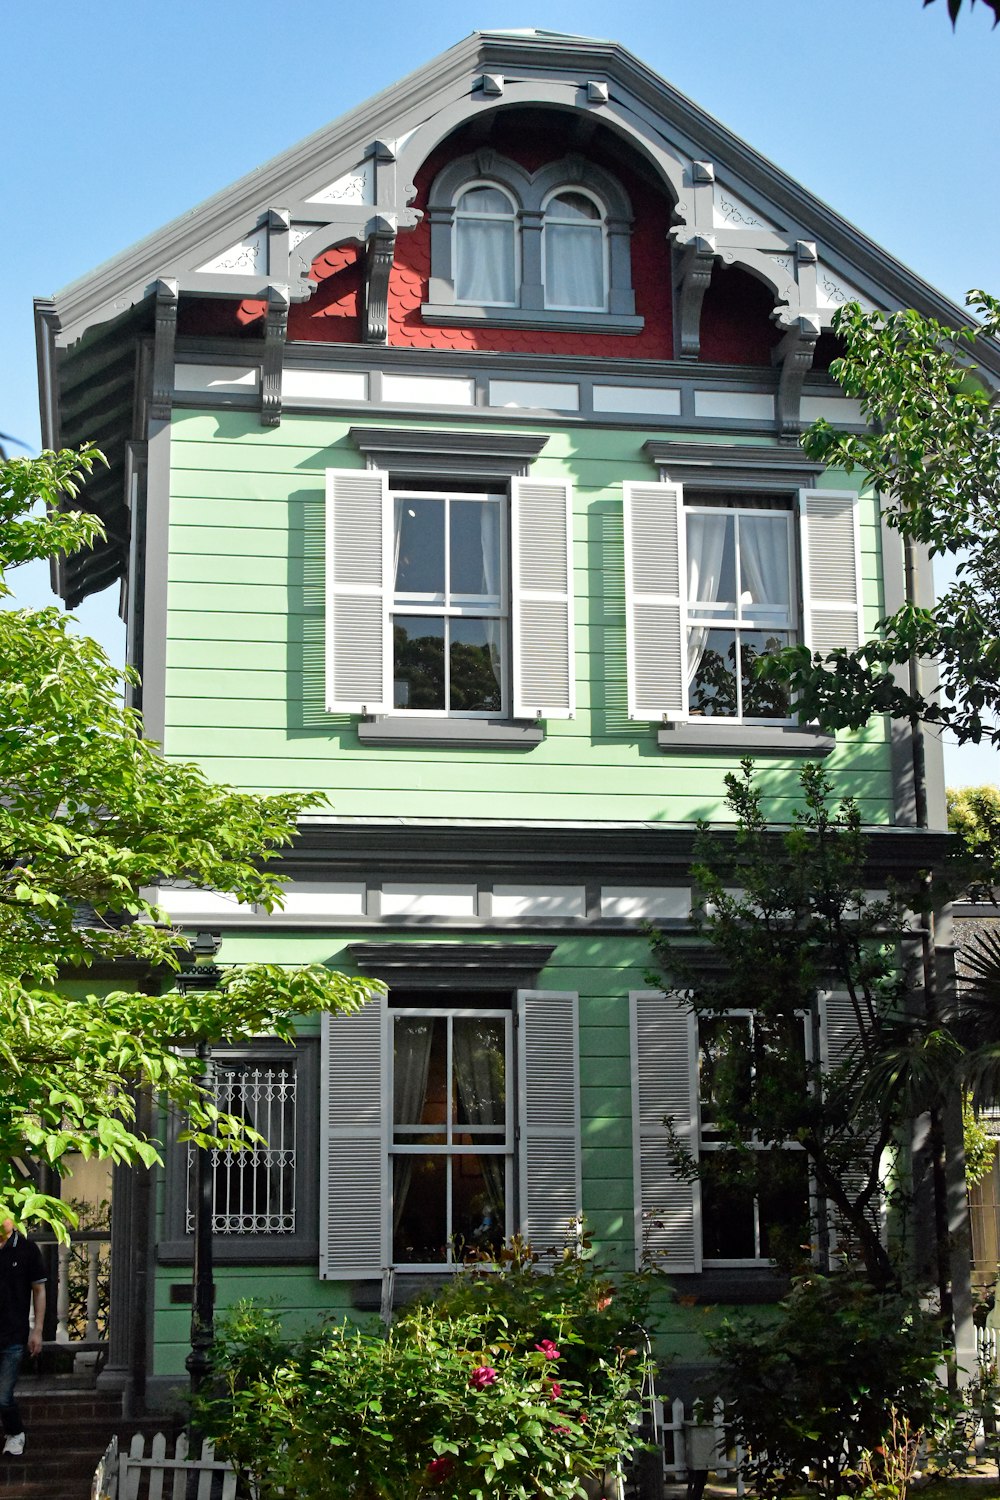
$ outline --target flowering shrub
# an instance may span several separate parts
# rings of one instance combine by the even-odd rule
[[[436,1299],[407,1311],[391,1329],[330,1326],[296,1343],[283,1342],[276,1316],[244,1303],[231,1314],[216,1355],[217,1389],[199,1413],[199,1424],[255,1483],[261,1500],[294,1495],[297,1500],[417,1500],[483,1500],[501,1493],[512,1500],[568,1500],[581,1494],[580,1478],[612,1468],[633,1448],[641,1365],[634,1339],[625,1340],[611,1317],[615,1293],[572,1253],[552,1275],[537,1275],[530,1252],[519,1246],[500,1272],[457,1277]]]

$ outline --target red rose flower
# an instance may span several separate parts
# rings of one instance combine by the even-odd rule
[[[551,1402],[554,1402],[562,1396],[562,1386],[557,1382],[553,1381],[548,1385],[549,1398]]]
[[[453,1467],[453,1461],[450,1456],[444,1455],[433,1459],[426,1465],[426,1472],[431,1481],[439,1481],[447,1478]]]
[[[536,1350],[542,1353],[546,1359],[552,1361],[557,1360],[561,1357],[560,1352],[553,1342],[549,1339],[544,1339],[534,1346]]]
[[[493,1367],[485,1365],[473,1368],[469,1378],[469,1384],[473,1389],[482,1390],[492,1386],[498,1379],[498,1371]]]

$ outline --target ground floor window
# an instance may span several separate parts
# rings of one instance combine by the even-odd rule
[[[454,1264],[471,1252],[496,1252],[510,1231],[513,1211],[513,1114],[511,1050],[512,1020],[511,1010],[431,1006],[418,1003],[391,1010],[392,1039],[391,1236],[393,1263],[411,1266]]]
[[[294,1055],[284,1060],[219,1059],[215,1064],[215,1103],[222,1112],[236,1116],[263,1137],[263,1141],[239,1151],[215,1148],[210,1151],[213,1173],[213,1233],[217,1235],[291,1235],[296,1232],[297,1114],[297,1069]],[[186,1233],[193,1233],[196,1183],[196,1148],[189,1144],[187,1154],[187,1195],[185,1219]]]

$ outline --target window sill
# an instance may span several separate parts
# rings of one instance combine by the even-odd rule
[[[728,723],[718,720],[706,719],[662,726],[658,731],[657,744],[661,750],[724,755],[765,753],[781,756],[804,757],[825,757],[831,753],[835,744],[834,736],[817,730],[793,726],[745,725]]]
[[[306,1264],[315,1265],[319,1257],[319,1241],[296,1235],[217,1235],[213,1236],[213,1259],[218,1264]],[[166,1265],[191,1265],[193,1261],[193,1246],[191,1237],[180,1240],[167,1240],[159,1242],[155,1249],[158,1263]]]
[[[413,745],[464,748],[533,748],[544,740],[544,729],[536,722],[484,719],[426,718],[399,715],[378,717],[360,722],[357,735],[361,744],[384,745]]]
[[[423,303],[420,309],[424,320],[428,324],[460,326],[479,325],[587,333],[600,333],[624,335],[638,335],[644,327],[644,318],[637,315],[585,311],[509,308],[462,304]]]
[[[776,1303],[790,1291],[790,1278],[784,1273],[770,1267],[749,1264],[745,1267],[707,1267],[703,1272],[695,1274],[669,1274],[675,1301],[693,1299],[698,1303],[716,1303],[733,1306]]]

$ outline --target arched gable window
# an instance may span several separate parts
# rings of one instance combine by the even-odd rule
[[[431,271],[428,300],[422,309],[426,322],[457,325],[482,324],[564,330],[639,333],[644,321],[635,315],[630,259],[631,205],[623,187],[610,173],[579,156],[567,156],[531,173],[489,149],[451,161],[436,177],[430,189],[427,212],[431,230]]]
[[[552,193],[544,205],[543,232],[543,280],[546,308],[605,311],[607,304],[607,265],[604,209],[593,195],[575,188]]]
[[[453,253],[455,301],[483,305],[516,306],[519,281],[520,257],[518,212],[516,202],[507,191],[489,182],[477,182],[463,189],[455,204]]]

